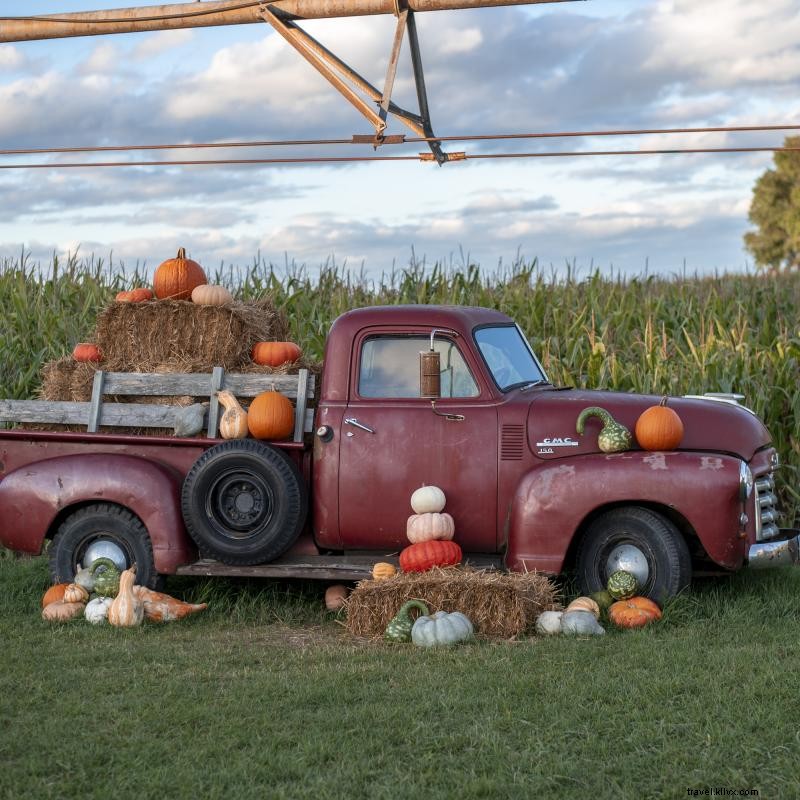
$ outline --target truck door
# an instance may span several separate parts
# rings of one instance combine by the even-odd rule
[[[455,539],[466,552],[495,553],[497,546],[497,401],[492,397],[471,351],[459,345],[459,338],[436,338],[435,345],[441,360],[441,397],[433,410],[431,401],[419,398],[419,352],[429,348],[429,336],[423,333],[362,332],[355,343],[348,402],[340,423],[339,504],[339,530],[345,549],[397,550],[409,544],[405,534],[407,517],[414,513],[410,505],[410,494],[422,485],[436,485],[444,491],[447,501],[445,509],[455,520]]]

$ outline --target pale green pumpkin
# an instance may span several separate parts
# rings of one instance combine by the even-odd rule
[[[447,646],[470,640],[474,635],[474,629],[470,620],[462,612],[450,612],[439,611],[431,616],[422,616],[417,619],[412,628],[411,633],[412,642],[416,645],[425,647],[440,646]]]

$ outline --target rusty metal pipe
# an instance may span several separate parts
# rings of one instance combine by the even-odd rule
[[[153,31],[200,27],[260,23],[262,19],[258,2],[244,2],[240,0],[214,0],[200,4],[195,2],[178,4],[32,16],[0,17],[0,43],[97,35]],[[277,0],[268,5],[289,19],[301,20],[387,14],[395,15],[398,10],[408,9],[417,12],[468,9],[484,7],[570,2],[577,0]]]

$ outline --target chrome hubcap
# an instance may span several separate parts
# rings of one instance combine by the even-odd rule
[[[86,568],[90,567],[96,559],[104,557],[111,559],[120,571],[125,570],[128,566],[126,553],[122,547],[112,540],[98,539],[90,544],[84,554],[82,564]]]
[[[645,554],[636,546],[629,544],[622,544],[615,547],[609,554],[606,564],[606,572],[608,576],[619,570],[623,570],[633,575],[636,579],[640,587],[645,586],[650,574],[648,563]]]

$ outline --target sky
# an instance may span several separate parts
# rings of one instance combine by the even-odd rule
[[[71,252],[149,271],[182,247],[208,269],[249,267],[256,261],[316,269],[327,263],[375,276],[419,262],[457,267],[476,262],[488,273],[534,257],[547,270],[599,270],[620,275],[706,273],[753,269],[742,243],[754,181],[772,162],[771,153],[481,160],[438,164],[409,161],[330,165],[0,169],[0,260],[25,254],[43,264]],[[416,14],[433,128],[441,136],[484,134],[800,123],[800,4],[794,0],[592,0]],[[266,24],[0,44],[0,149],[336,138],[372,133],[371,125]],[[475,154],[564,150],[780,145],[785,133],[752,133],[447,143],[444,149]],[[394,33],[393,16],[307,21],[303,27],[375,85],[382,87]],[[374,155],[371,146],[177,151],[188,158]],[[74,12],[134,5],[114,0],[0,2],[0,16]],[[412,70],[404,44],[393,99],[401,106],[416,111]],[[85,154],[65,156],[1,156],[0,165],[99,159]],[[425,145],[383,146],[376,155],[416,155]],[[151,152],[104,159],[170,159],[176,151]],[[394,119],[386,133],[414,135]]]

